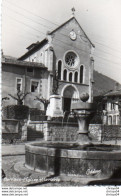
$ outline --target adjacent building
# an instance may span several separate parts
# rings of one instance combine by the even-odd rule
[[[116,89],[112,91],[105,94],[104,97],[105,103],[105,107],[103,112],[104,116],[103,119],[104,117],[104,124],[111,125],[120,125],[121,123],[121,117],[120,119],[121,111],[121,87],[120,89]]]

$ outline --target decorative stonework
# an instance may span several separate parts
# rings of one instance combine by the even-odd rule
[[[78,66],[79,62],[79,58],[78,54],[74,51],[67,51],[65,55],[64,56],[64,60],[65,64],[68,69],[73,70]]]

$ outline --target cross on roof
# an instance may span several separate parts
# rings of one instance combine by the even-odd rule
[[[75,10],[76,11],[74,7],[70,10],[72,11],[72,16],[76,15],[75,14]]]

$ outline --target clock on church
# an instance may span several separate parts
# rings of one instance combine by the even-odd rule
[[[70,33],[70,37],[72,40],[76,40],[77,36],[74,30],[73,29]]]

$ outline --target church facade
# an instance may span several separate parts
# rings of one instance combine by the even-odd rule
[[[29,92],[24,101],[24,104],[29,106],[31,108],[35,108],[43,110],[43,104],[42,104],[36,100],[34,100],[36,96],[49,100],[49,96],[53,94],[54,85],[56,81],[54,79],[57,73],[58,85],[57,93],[61,98],[60,106],[62,111],[69,111],[71,106],[71,102],[75,102],[79,100],[82,93],[89,93],[89,98],[88,102],[93,102],[93,73],[94,65],[93,54],[94,46],[83,30],[78,22],[74,16],[67,21],[63,24],[51,32],[48,32],[45,39],[40,42],[33,43],[26,49],[28,50],[25,54],[15,61],[14,60],[8,63],[7,60],[3,62],[3,97],[12,92],[15,96],[18,88],[24,92]],[[11,101],[12,105],[14,100],[9,100],[9,105]],[[7,87],[11,85],[12,88]],[[11,79],[11,84],[9,82]]]
[[[72,101],[78,101],[80,98],[80,94],[84,92],[89,94],[89,102],[93,101],[92,100],[93,94],[92,86],[93,82],[93,71],[94,61],[92,55],[93,50],[94,46],[89,39],[79,24],[75,17],[73,17],[53,31],[47,33],[47,37],[42,41],[31,45],[27,48],[29,50],[23,56],[18,59],[20,60],[30,62],[34,62],[43,64],[47,69],[46,73],[42,77],[42,81],[41,86],[43,89],[41,92],[43,97],[47,99],[53,94],[53,90],[55,73],[59,74],[58,75],[58,93],[61,97],[61,109],[64,111],[69,110]],[[37,79],[39,80],[33,81],[36,85],[36,89],[40,94],[39,90],[40,78]]]

